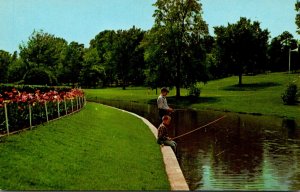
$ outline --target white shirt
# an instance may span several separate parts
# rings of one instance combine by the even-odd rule
[[[169,107],[167,103],[166,97],[165,97],[161,95],[160,95],[157,100],[157,105],[159,109],[169,109]]]

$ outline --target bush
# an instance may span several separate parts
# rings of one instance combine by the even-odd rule
[[[57,83],[57,79],[56,78],[51,71],[48,70],[43,68],[32,68],[34,69],[30,69],[25,75],[24,78],[24,82],[25,84],[40,85],[54,85]]]
[[[297,89],[297,85],[293,83],[290,83],[287,87],[286,91],[283,93],[281,97],[284,103],[284,104],[288,105],[292,105],[296,104],[298,98],[297,91],[298,91]]]
[[[200,96],[201,90],[196,84],[192,84],[194,85],[191,85],[189,89],[189,94],[188,92],[189,96],[197,97],[198,98]]]

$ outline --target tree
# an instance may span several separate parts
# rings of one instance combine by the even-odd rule
[[[242,77],[243,73],[256,74],[266,69],[267,55],[268,38],[269,34],[268,30],[262,30],[260,27],[260,23],[256,21],[252,23],[250,19],[248,19],[241,17],[239,21],[235,24],[230,24],[226,27],[222,26],[218,27],[215,27],[216,43],[217,54],[218,64],[222,70],[225,70],[227,74],[233,74],[239,76],[239,85],[243,84],[242,83]]]
[[[1,68],[0,73],[0,83],[7,83],[8,79],[8,68],[11,62],[11,57],[12,57],[10,53],[3,50],[0,50],[0,70]]]
[[[18,82],[22,82],[22,80],[24,76],[24,74],[26,74],[27,69],[25,64],[20,57],[19,58],[17,52],[14,52],[11,63],[8,68],[8,77],[9,81],[7,82],[11,83]]]
[[[40,31],[34,31],[31,36],[30,36],[28,41],[27,44],[24,43],[19,46],[20,50],[20,56],[26,66],[28,71],[33,68],[42,68],[48,69],[46,70],[54,75],[60,62],[62,49],[63,50],[67,46],[67,42],[64,39],[55,37],[56,36],[46,33],[45,34],[42,30]]]
[[[145,83],[152,88],[155,88],[165,86],[174,86],[174,77],[170,74],[173,74],[171,62],[169,62],[169,58],[168,56],[172,48],[171,47],[167,48],[168,44],[165,39],[161,34],[160,30],[162,30],[161,28],[153,27],[152,29],[146,32],[143,40],[140,45],[144,50],[144,59],[146,64],[144,72],[145,76],[146,76]]]
[[[134,26],[128,30],[120,30],[116,31],[112,30],[106,30],[101,32],[95,36],[95,38],[90,41],[90,49],[94,49],[97,50],[98,58],[98,62],[104,67],[105,71],[105,79],[102,79],[103,86],[116,82],[116,84],[121,83],[124,90],[128,84],[140,85],[144,83],[144,71],[145,65],[143,56],[144,52],[143,48],[139,46],[141,41],[144,37],[145,32],[140,29]]]
[[[122,83],[122,87],[124,90],[129,83],[133,83],[138,84],[136,83],[144,81],[143,73],[144,67],[144,60],[143,55],[144,53],[140,46],[139,48],[140,43],[143,39],[144,33],[141,29],[138,29],[133,26],[130,30],[118,30],[116,33],[116,37],[113,43],[113,49],[111,53],[111,64],[115,66],[116,74],[118,78]]]
[[[297,1],[295,4],[295,9],[297,12],[296,16],[295,21],[296,24],[298,29],[297,30],[298,34],[300,34],[300,1],[298,0]]]
[[[61,61],[59,65],[57,70],[59,82],[64,83],[72,83],[74,87],[74,84],[79,82],[79,78],[80,72],[82,68],[83,59],[84,51],[84,45],[73,41],[67,46],[62,50],[61,57]]]
[[[170,64],[169,72],[170,78],[175,80],[176,93],[176,97],[180,97],[180,87],[185,84],[189,84],[198,79],[193,77],[199,77],[198,75],[194,75],[190,72],[196,72],[201,71],[201,66],[204,54],[202,54],[201,43],[203,39],[208,33],[208,27],[202,16],[202,4],[197,1],[199,0],[157,0],[154,6],[157,8],[154,13],[155,21],[154,28],[157,28],[156,32],[158,33],[157,38],[160,39],[164,39],[163,44],[157,46],[165,53],[164,60],[168,60]],[[189,80],[190,78],[192,82],[185,82],[185,80]]]
[[[274,72],[285,71],[289,70],[288,69],[288,65],[289,53],[290,49],[292,50],[296,48],[297,48],[297,41],[294,39],[292,34],[285,30],[282,34],[272,39],[268,49],[268,53],[269,59],[268,69]],[[295,59],[291,60],[294,61],[294,60]]]
[[[51,71],[43,66],[39,66],[41,67],[37,67],[29,69],[26,73],[26,74],[23,79],[25,84],[36,85],[55,85],[57,84],[57,80],[56,78]]]
[[[114,39],[116,36],[116,32],[113,30],[104,30],[95,36],[95,38],[90,41],[90,48],[96,48],[96,49],[98,52],[99,58],[101,63],[104,63],[106,59],[105,57],[105,53],[111,50],[113,46]]]
[[[103,81],[104,78],[105,80],[105,71],[103,65],[101,65],[99,57],[96,49],[94,48],[89,48],[91,49],[87,49],[84,55],[83,59],[83,66],[80,72],[80,78],[79,76],[80,82],[80,84],[85,86],[88,87],[95,87],[100,85],[101,81]]]
[[[114,82],[117,81],[116,77],[116,73],[115,66],[113,61],[114,59],[112,56],[114,40],[116,39],[116,32],[113,30],[105,30],[96,35],[95,38],[90,41],[90,48],[96,48],[99,58],[100,62],[104,65],[106,75],[103,84],[105,86]]]

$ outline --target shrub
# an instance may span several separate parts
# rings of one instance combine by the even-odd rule
[[[298,98],[297,91],[298,91],[297,89],[297,85],[293,83],[290,83],[287,87],[286,91],[283,93],[281,97],[284,103],[284,104],[288,105],[292,105],[296,104]]]
[[[56,78],[51,71],[48,70],[43,68],[32,68],[34,69],[30,69],[25,75],[24,78],[24,82],[25,84],[40,85],[54,85],[57,83],[57,79]]]
[[[189,89],[189,94],[188,92],[189,96],[199,97],[201,92],[201,90],[196,84],[192,84],[194,85],[191,85]]]

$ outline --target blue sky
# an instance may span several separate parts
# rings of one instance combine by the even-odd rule
[[[22,42],[26,42],[34,30],[43,30],[43,31],[65,39],[69,42],[74,41],[85,44],[85,48],[89,46],[89,41],[95,37],[100,32],[107,29],[112,29],[114,30],[131,28],[133,25],[144,30],[148,30],[152,27],[154,20],[152,16],[155,8],[151,5],[157,0],[0,0],[0,49],[13,53],[13,51],[19,51],[18,47]],[[245,17],[255,21],[261,22],[261,28],[270,30],[272,38],[279,35],[284,31],[288,31],[293,34],[296,39],[300,39],[300,36],[296,32],[295,18],[296,12],[294,9],[295,0],[201,0],[203,7],[203,18],[209,24],[210,30],[210,34],[213,35],[213,26],[227,25],[229,23],[236,23],[240,17]]]

